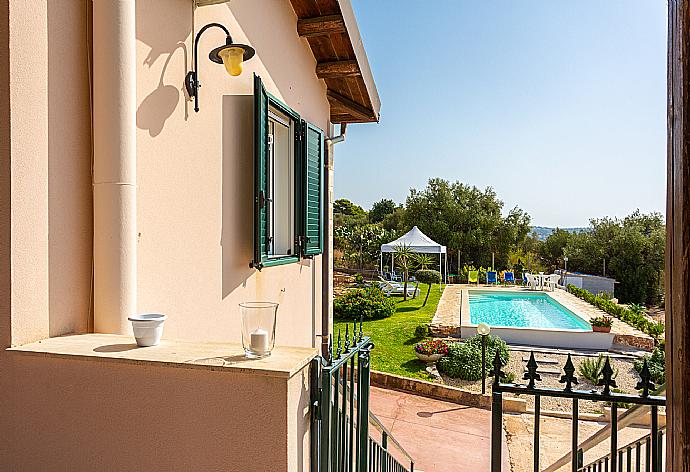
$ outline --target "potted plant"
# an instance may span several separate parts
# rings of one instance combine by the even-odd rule
[[[590,322],[594,332],[601,332],[606,333],[610,332],[613,322],[613,318],[609,316],[603,315],[604,316],[599,316],[591,319]]]
[[[448,346],[443,340],[427,340],[415,344],[414,348],[416,356],[422,361],[426,363],[435,362],[448,353]]]

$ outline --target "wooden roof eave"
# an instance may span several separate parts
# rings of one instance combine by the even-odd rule
[[[316,60],[316,75],[326,83],[328,100],[331,107],[330,118],[332,123],[378,122],[379,118],[380,101],[360,34],[350,0],[290,0],[297,17],[297,32],[300,37],[306,39]]]
[[[298,19],[297,30],[299,36],[306,39],[317,62],[316,69],[317,77],[325,81],[327,88],[327,97],[331,108],[329,120],[333,123],[351,123],[378,122],[380,114],[380,100],[373,77],[350,0],[290,0]],[[228,0],[194,0],[197,7],[228,2]],[[324,50],[324,40],[327,46]]]
[[[359,66],[361,76],[371,103],[371,108],[376,122],[378,122],[380,115],[380,106],[381,108],[380,98],[374,81],[369,62],[363,43],[351,2],[350,0],[338,0],[338,1],[348,35],[356,56],[356,60]]]

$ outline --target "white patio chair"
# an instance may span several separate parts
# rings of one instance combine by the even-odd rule
[[[552,274],[550,275],[549,275],[545,282],[549,290],[554,291],[556,288],[560,279],[560,275],[558,274]]]
[[[536,277],[530,273],[526,273],[525,276],[527,280],[527,284],[529,289],[533,290],[537,290],[539,288],[538,286],[539,284]]]

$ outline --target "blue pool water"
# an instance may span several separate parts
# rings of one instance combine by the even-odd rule
[[[544,293],[504,293],[469,290],[470,319],[472,324],[484,322],[491,326],[564,329],[586,331],[592,331],[591,325],[579,317]]]

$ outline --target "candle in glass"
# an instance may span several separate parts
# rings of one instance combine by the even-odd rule
[[[251,350],[257,353],[265,353],[269,351],[269,340],[268,331],[262,328],[258,328],[250,333],[250,346]]]
[[[273,302],[244,302],[240,304],[242,331],[242,343],[247,357],[255,359],[265,357],[270,355],[275,343],[276,314],[278,308],[278,304]]]

